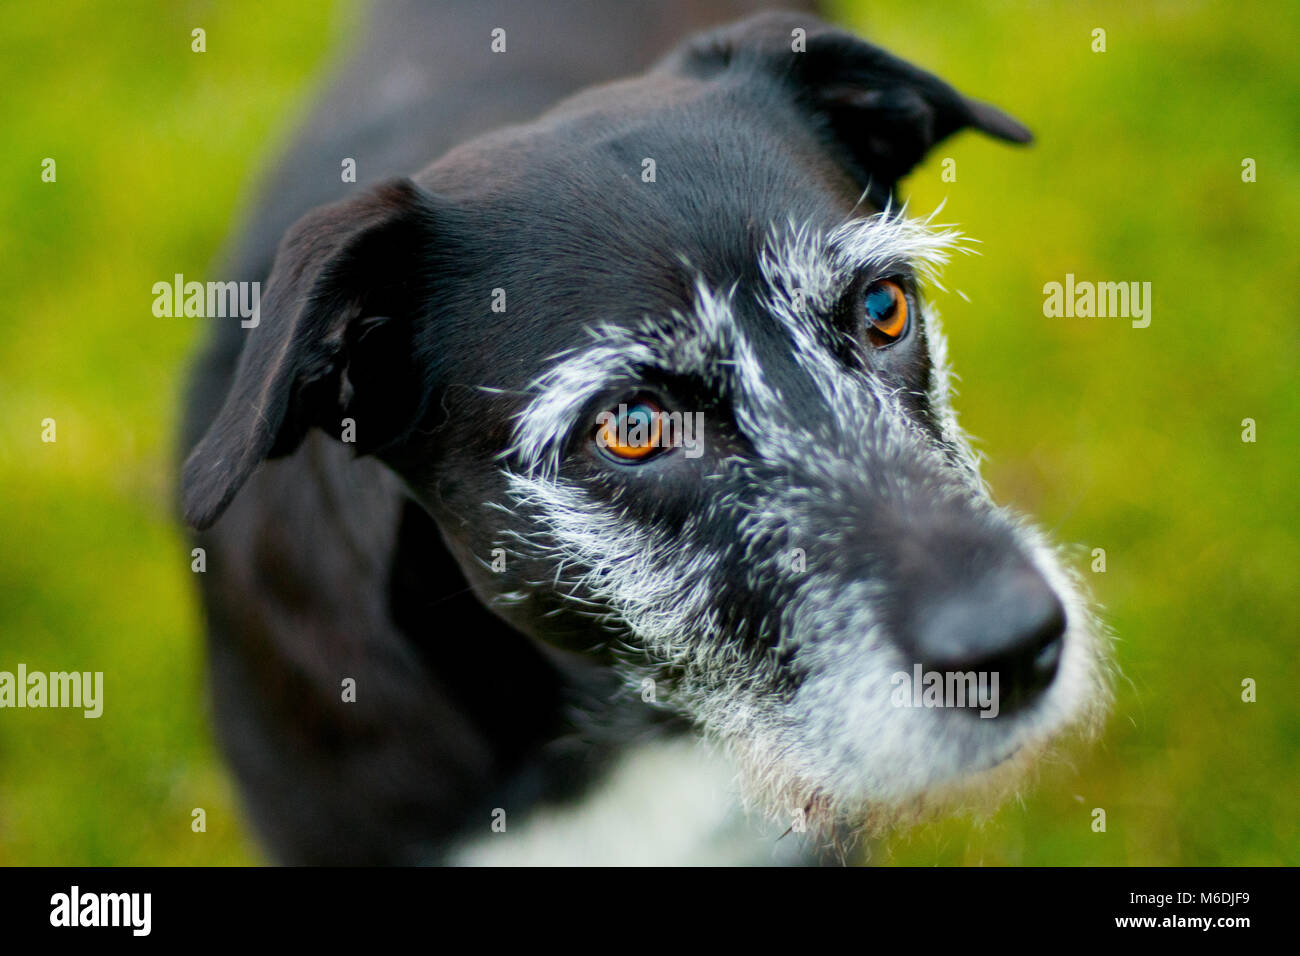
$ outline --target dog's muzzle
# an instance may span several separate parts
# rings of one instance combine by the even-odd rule
[[[971,585],[940,594],[911,614],[912,621],[898,636],[904,651],[929,671],[998,673],[1001,692],[1000,709],[1007,714],[1030,702],[1053,681],[1059,663],[1067,621],[1061,601],[1036,569],[1026,563],[1019,563],[982,573]]]
[[[909,665],[919,664],[924,672],[997,674],[1001,712],[1009,714],[1033,702],[1052,682],[1058,670],[1068,623],[1065,605],[1005,518],[989,508],[958,499],[892,508],[885,528],[869,532],[874,575],[886,583],[883,608],[892,640]]]

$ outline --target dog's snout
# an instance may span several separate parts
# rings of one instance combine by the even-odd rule
[[[933,599],[917,615],[908,648],[928,670],[997,673],[1001,708],[1005,712],[1029,702],[1055,678],[1067,622],[1063,604],[1041,574],[1032,568],[1018,567],[983,576],[975,585]]]

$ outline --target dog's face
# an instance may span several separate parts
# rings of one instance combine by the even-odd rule
[[[645,77],[576,96],[537,122],[466,144],[419,175],[307,216],[286,239],[229,401],[186,468],[190,520],[211,523],[261,458],[290,451],[312,425],[336,434],[353,418],[358,451],[383,458],[433,514],[479,596],[526,634],[622,667],[636,692],[653,678],[657,703],[683,711],[739,757],[751,790],[779,815],[809,809],[836,821],[952,788],[1033,752],[1103,697],[1102,648],[1085,601],[1040,535],[992,503],[950,407],[944,340],[921,294],[960,237],[887,207],[894,185],[938,140],[967,125],[1012,141],[1029,138],[1019,124],[878,50],[806,17],[764,16],[690,42]],[[896,676],[928,672],[986,675],[997,682],[992,707],[922,707]]]

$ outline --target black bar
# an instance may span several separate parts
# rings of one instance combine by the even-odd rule
[[[1041,943],[1095,937],[1182,940],[1197,936],[1227,942],[1262,928],[1276,933],[1287,926],[1281,909],[1292,896],[1290,871],[1261,869],[1006,869],[676,870],[567,871],[435,869],[118,869],[39,868],[0,870],[0,919],[7,942],[36,937],[75,937],[91,945],[108,939],[203,943],[248,941],[330,945],[349,938],[379,941],[403,931],[438,948],[464,949],[464,943],[493,943],[511,932],[559,946],[589,937],[614,942],[610,929],[661,947],[716,937],[723,940],[765,935],[772,926],[805,933],[808,946],[830,928],[860,941],[865,952],[888,939],[926,943],[947,939],[982,947],[1018,938]],[[85,916],[100,912],[100,894],[149,893],[149,933],[137,936],[132,926],[52,926],[50,920],[68,915],[74,885]],[[120,909],[122,923],[143,922],[143,896],[133,910]],[[1244,925],[1225,926],[1215,921],[1244,919]],[[69,905],[56,914],[61,893]],[[1120,922],[1151,919],[1147,926]],[[1209,918],[1210,927],[1187,924]]]

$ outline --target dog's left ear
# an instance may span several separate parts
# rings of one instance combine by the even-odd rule
[[[377,451],[401,438],[415,424],[428,393],[415,358],[415,329],[429,280],[426,265],[434,231],[433,198],[408,179],[393,179],[345,200],[310,212],[291,228],[280,245],[261,303],[259,324],[251,329],[223,405],[184,465],[181,496],[187,522],[201,531],[215,521],[262,460],[291,453],[313,426],[351,444],[358,455]]]
[[[812,16],[789,13],[764,13],[690,40],[667,58],[663,66],[694,76],[709,77],[731,72],[757,71],[784,84],[818,124],[823,126],[841,148],[847,169],[864,188],[871,186],[872,198],[882,200],[891,196],[897,182],[919,163],[932,147],[962,128],[971,128],[1012,143],[1029,143],[1033,137],[1027,128],[999,109],[964,96],[942,80],[846,32],[834,28]]]

